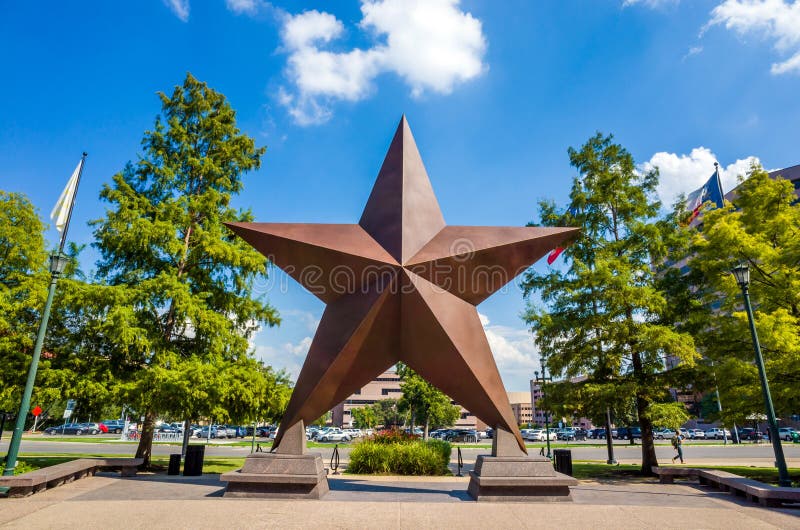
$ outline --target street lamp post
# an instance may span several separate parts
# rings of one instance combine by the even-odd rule
[[[772,400],[770,392],[760,345],[754,322],[754,318],[749,296],[749,266],[744,263],[734,267],[732,273],[742,290],[745,308],[747,313],[755,354],[756,364],[758,369],[766,410],[770,434],[770,439],[772,443],[779,475],[779,486],[790,487],[791,485],[780,438]]]
[[[552,377],[546,377],[546,367],[543,359],[541,363],[542,371],[542,375],[540,378],[538,370],[534,372],[535,376],[535,381],[540,384],[542,391],[542,397],[545,398],[544,389],[544,384],[548,381],[552,381]],[[545,431],[547,450],[546,458],[552,459],[550,443],[549,420],[549,410],[543,409],[545,417]]]
[[[35,382],[39,360],[48,323],[57,283],[70,259],[60,251],[50,255],[50,267],[51,279],[47,297],[39,328],[27,379],[15,425],[7,455],[3,476],[12,476],[16,466],[22,435],[30,404],[33,388]]]

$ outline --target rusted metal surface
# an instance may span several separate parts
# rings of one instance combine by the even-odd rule
[[[577,228],[487,227],[446,226],[407,121],[403,116],[358,225],[254,223],[231,223],[230,228],[327,304],[275,440],[274,448],[280,444],[283,432],[302,420],[308,425],[400,360],[408,365],[487,424],[513,433],[520,447],[525,450],[496,365],[475,307],[554,247],[564,246],[578,235]]]

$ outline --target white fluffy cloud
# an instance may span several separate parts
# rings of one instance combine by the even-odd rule
[[[528,330],[521,328],[497,325],[491,325],[487,315],[479,314],[482,323],[491,349],[493,353],[505,386],[508,391],[521,391],[529,389],[529,382],[534,370],[539,369],[539,353]]]
[[[800,73],[800,0],[789,1],[779,0],[725,0],[712,10],[711,19],[704,30],[715,25],[723,25],[726,29],[734,31],[742,36],[753,34],[774,42],[774,47],[781,54],[790,56],[786,60],[773,64],[770,71],[774,74]]]
[[[656,153],[642,166],[644,170],[649,170],[655,167],[659,168],[660,178],[658,193],[663,204],[666,208],[670,208],[678,196],[682,193],[686,195],[703,185],[714,172],[714,162],[718,159],[711,150],[705,147],[698,147],[691,150],[689,155],[663,152]],[[759,163],[759,158],[751,156],[736,161],[729,165],[720,167],[720,174],[723,190],[725,194],[737,185],[739,175],[745,175],[753,162]]]
[[[284,369],[289,375],[292,380],[296,381],[299,374],[308,351],[312,342],[312,336],[307,336],[296,342],[287,342],[278,346],[264,345],[258,345],[255,349],[255,357],[269,365],[277,369]]]
[[[187,22],[189,17],[190,11],[190,7],[189,0],[163,0],[164,4],[183,22]]]
[[[450,94],[455,86],[479,76],[486,68],[483,59],[487,44],[479,20],[459,9],[459,0],[362,0],[362,18],[357,28],[375,43],[370,47],[339,51],[331,49],[333,42],[345,35],[345,25],[332,14],[313,10],[285,17],[282,30],[283,47],[288,54],[286,74],[291,86],[279,91],[279,99],[298,123],[305,125],[324,122],[331,116],[330,106],[337,100],[356,101],[363,99],[371,92],[374,79],[382,73],[395,73],[409,86],[414,97],[418,97],[428,91],[443,94]]]

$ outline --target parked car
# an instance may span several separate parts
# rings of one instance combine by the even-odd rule
[[[588,431],[588,437],[592,439],[598,439],[605,438],[605,434],[606,430],[603,428],[595,428]]]
[[[363,436],[361,429],[355,428],[348,428],[342,430],[351,437],[351,439],[357,438]]]
[[[520,429],[520,433],[523,440],[527,440],[530,439],[529,436],[534,430],[535,429]]]
[[[197,432],[196,436],[199,438],[208,438],[215,439],[219,437],[221,433],[217,426],[204,426]]]
[[[786,427],[782,428],[779,428],[779,438],[782,440],[788,441],[792,441],[792,433],[796,432],[794,429]]]
[[[578,440],[582,441],[586,439],[589,433],[584,429],[580,427],[570,427],[559,431],[558,439],[567,441],[572,440]]]
[[[617,427],[617,433],[616,438],[621,439],[628,439],[632,436],[635,440],[637,438],[641,439],[642,437],[641,429],[638,427]]]
[[[677,432],[666,428],[664,429],[653,432],[654,438],[663,440],[664,439],[672,439]]]
[[[172,425],[167,423],[163,423],[158,427],[157,431],[163,433],[177,433],[181,432]]]
[[[711,438],[719,440],[726,438],[731,439],[731,433],[728,429],[718,428],[712,428],[705,431],[705,436],[707,440]]]
[[[264,426],[260,427],[256,427],[256,435],[260,437],[269,437],[270,430],[270,426]]]
[[[124,429],[125,424],[124,420],[105,420],[101,423],[109,430],[107,432],[118,434],[122,433]]]
[[[491,439],[493,439],[494,435],[494,431],[491,427],[487,427],[485,433],[486,431],[486,438]]]
[[[88,434],[88,431],[84,423],[68,423],[57,426],[49,427],[44,430],[44,433],[49,435],[62,434],[72,434],[77,435]]]
[[[478,440],[478,435],[476,430],[472,429],[453,429],[448,431],[445,435],[443,439],[447,441],[456,442],[474,442]]]
[[[91,422],[93,423],[83,423],[82,425],[84,426],[86,434],[97,435],[103,432],[102,427],[97,423]]]
[[[321,442],[349,442],[352,438],[351,436],[339,428],[331,428],[319,436],[318,439]]]
[[[698,429],[682,429],[681,432],[688,438],[693,440],[702,439],[706,439],[706,434],[704,430]]]
[[[226,432],[228,438],[244,438],[246,431],[245,427],[237,426],[225,425]]]
[[[740,440],[746,440],[759,441],[765,438],[764,433],[757,431],[753,428],[737,428],[738,435]]]
[[[560,440],[567,441],[576,440],[578,436],[578,431],[574,428],[567,428],[559,431],[558,434],[558,439]],[[585,440],[585,435],[584,438]]]

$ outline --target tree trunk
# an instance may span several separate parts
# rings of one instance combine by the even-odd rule
[[[427,440],[428,439],[429,429],[429,420],[430,419],[426,418],[424,426],[423,439],[423,440]]]
[[[140,438],[135,457],[135,458],[144,458],[143,469],[150,469],[152,450],[152,445],[154,430],[155,415],[150,412],[145,412],[145,419],[141,427],[140,434]]]
[[[191,437],[190,420],[186,419],[184,422],[184,428],[182,446],[182,458],[185,458],[190,437]]]
[[[642,382],[644,378],[644,372],[640,355],[635,349],[635,344],[630,344],[633,350],[632,359],[633,373],[639,388],[636,393],[636,408],[642,434],[642,464],[641,471],[644,476],[653,476],[652,467],[658,466],[654,443],[652,423],[649,417],[649,400],[641,393]]]
[[[639,416],[639,421],[642,433],[642,466],[641,471],[644,476],[654,476],[652,469],[654,466],[658,466],[658,461],[656,456],[655,447],[653,436],[653,426],[648,414],[649,400],[637,394],[636,400],[637,412]]]

